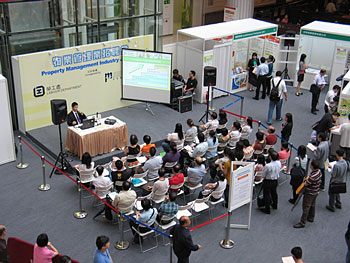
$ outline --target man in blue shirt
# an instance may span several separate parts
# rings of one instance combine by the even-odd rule
[[[256,92],[255,98],[254,96],[253,99],[258,100],[259,100],[260,87],[262,84],[263,88],[263,93],[261,98],[264,99],[265,99],[266,95],[266,79],[269,72],[269,69],[267,64],[265,63],[266,59],[263,57],[262,56],[260,60],[261,62],[257,69],[258,82]]]
[[[110,246],[110,244],[109,237],[105,236],[98,236],[96,240],[96,244],[97,248],[94,255],[94,263],[113,263],[113,261],[108,250],[108,249]]]
[[[186,184],[190,186],[195,186],[199,184],[202,180],[206,173],[206,170],[201,157],[197,157],[194,162],[194,168],[188,168],[187,173],[187,180],[185,184]]]

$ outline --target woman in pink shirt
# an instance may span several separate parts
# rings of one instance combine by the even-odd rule
[[[290,151],[288,145],[289,144],[285,141],[284,140],[281,144],[281,151],[278,152],[279,157],[278,160],[285,160],[289,158],[290,156]]]
[[[37,238],[36,244],[34,246],[33,259],[33,263],[52,263],[52,258],[54,258],[58,253],[57,249],[49,242],[48,243],[48,238],[47,234],[43,233],[44,234],[40,234]]]

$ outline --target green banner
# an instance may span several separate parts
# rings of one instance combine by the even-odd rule
[[[275,33],[277,32],[277,25],[276,27],[260,30],[250,32],[234,35],[234,38],[232,39],[236,40],[241,39],[248,38],[256,36],[265,35]]]
[[[338,35],[336,34],[326,33],[314,31],[302,29],[301,31],[301,35],[306,35],[311,36],[324,38],[336,40],[346,41],[350,41],[350,36]]]

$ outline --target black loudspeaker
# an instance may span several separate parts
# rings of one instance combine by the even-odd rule
[[[57,125],[61,123],[65,122],[65,121],[67,117],[67,104],[66,100],[60,99],[55,99],[50,101],[51,106],[51,110],[52,120],[53,124]]]
[[[185,97],[180,97],[179,100],[179,112],[182,113],[190,111],[192,111],[192,96],[183,96]]]
[[[293,47],[295,44],[295,40],[291,39],[285,39],[284,42],[284,46],[288,46]],[[285,36],[286,37],[295,37],[296,32],[294,31],[286,31]]]
[[[204,86],[216,86],[216,79],[217,69],[215,67],[207,66],[204,69]]]

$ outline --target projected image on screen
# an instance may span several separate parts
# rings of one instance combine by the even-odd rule
[[[172,62],[172,55],[168,53],[154,52],[138,50],[122,49],[122,55],[123,59],[122,66],[123,99],[127,99],[165,103],[170,103],[171,68]]]

